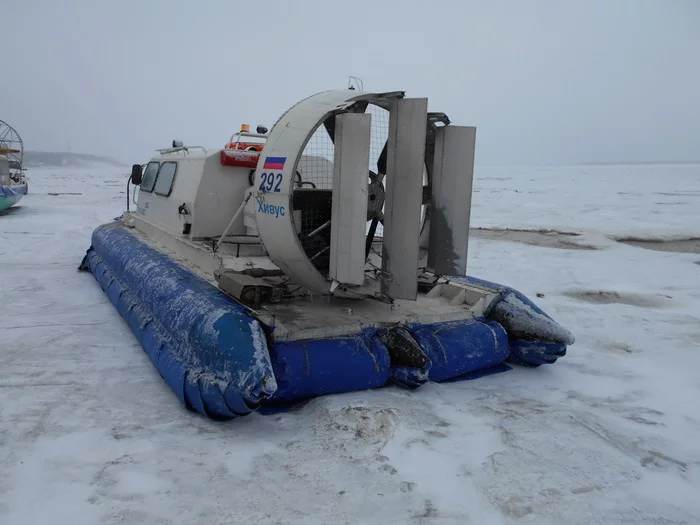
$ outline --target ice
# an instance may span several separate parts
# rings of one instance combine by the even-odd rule
[[[141,524],[239,523],[480,524],[699,523],[700,436],[700,273],[699,254],[657,250],[615,242],[620,237],[667,239],[699,237],[700,165],[477,168],[472,213],[472,227],[555,230],[583,234],[573,240],[594,246],[595,250],[568,250],[475,236],[470,240],[468,274],[511,286],[525,294],[577,338],[567,355],[552,366],[514,370],[464,383],[427,384],[414,391],[391,388],[319,398],[291,412],[264,416],[257,414],[221,424],[184,410],[91,275],[76,271],[96,226],[120,215],[126,204],[126,173],[116,169],[31,169],[29,194],[16,209],[0,215],[0,293],[3,308],[0,344],[0,517],[2,525],[126,523]]]

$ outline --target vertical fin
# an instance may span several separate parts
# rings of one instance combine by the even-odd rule
[[[436,128],[435,158],[433,166],[429,247],[428,254],[428,267],[438,274],[461,276],[466,275],[474,161],[476,127],[450,126]]]
[[[427,98],[405,98],[391,101],[390,108],[389,131],[387,154],[387,170],[382,259],[383,276],[381,286],[382,292],[395,299],[417,299],[417,272],[420,237],[420,223],[427,117]]]
[[[335,116],[334,135],[333,197],[332,202],[331,231],[330,278],[345,284],[362,285],[364,281],[365,251],[367,212],[371,114],[346,113]]]

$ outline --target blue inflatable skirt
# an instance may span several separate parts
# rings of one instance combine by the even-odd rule
[[[535,366],[556,361],[573,338],[529,301],[516,291],[493,283],[486,284],[502,293],[500,299],[486,318],[422,325],[408,325],[394,332],[384,329],[367,329],[352,335],[309,340],[275,341],[247,308],[230,298],[214,286],[139,239],[117,223],[99,226],[93,233],[92,244],[79,268],[91,272],[134,334],[162,377],[185,407],[215,419],[231,419],[264,408],[285,407],[317,396],[382,387],[391,384],[407,388],[416,388],[428,381],[448,381],[503,370],[505,361]],[[533,331],[518,312],[522,305],[548,330]],[[414,349],[409,359],[396,341],[403,341]],[[485,281],[472,280],[484,286]]]

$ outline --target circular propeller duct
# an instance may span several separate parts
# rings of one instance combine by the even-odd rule
[[[384,222],[383,210],[386,196],[386,181],[391,102],[403,98],[404,92],[380,93],[359,93],[353,90],[321,92],[300,102],[287,111],[272,128],[256,170],[255,191],[255,211],[259,235],[272,261],[297,283],[316,293],[327,293],[335,289],[337,295],[344,295],[346,280],[333,284],[332,269],[332,232],[335,225],[337,235],[349,220],[354,223],[356,233],[362,220],[363,236],[360,250],[358,239],[352,244],[352,259],[361,258],[362,273],[376,233],[380,232]],[[365,133],[359,141],[350,131],[336,129],[338,116],[347,114],[365,115],[365,122],[355,121]],[[347,207],[354,198],[352,213],[337,215],[340,201]],[[349,189],[347,180],[339,179],[341,170],[355,171]],[[368,142],[366,150],[362,150],[362,142]]]

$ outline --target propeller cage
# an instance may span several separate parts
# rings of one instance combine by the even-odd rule
[[[428,113],[426,98],[405,98],[404,92],[362,93],[352,90],[323,92],[303,100],[288,110],[273,126],[257,165],[254,198],[255,215],[260,238],[271,260],[296,283],[315,293],[357,297],[366,284],[367,260],[378,224],[383,223],[380,281],[380,293],[393,299],[416,299],[418,291],[418,268],[425,265],[440,275],[465,275],[466,268],[473,168],[475,128],[452,126],[444,114]],[[332,143],[332,188],[317,188],[313,183],[301,184],[299,169],[305,148],[314,134],[324,128]],[[389,111],[388,135],[375,165],[370,165],[370,145],[372,138],[372,115],[366,110],[370,104]],[[330,159],[319,158],[330,166]]]

